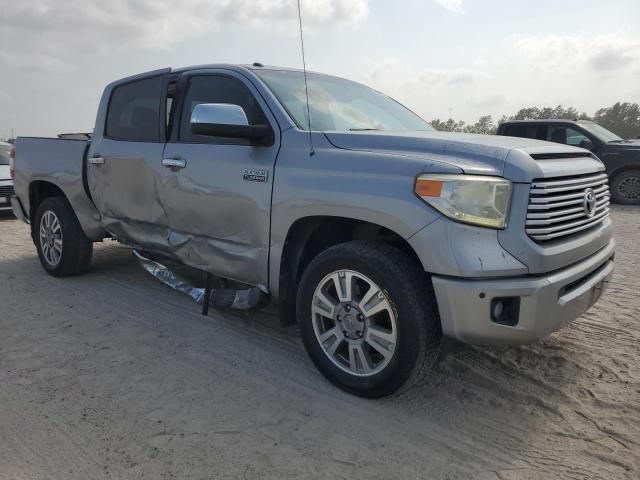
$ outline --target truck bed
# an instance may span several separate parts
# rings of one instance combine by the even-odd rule
[[[15,191],[20,200],[26,217],[30,219],[36,213],[31,211],[30,204],[30,185],[32,190],[39,188],[46,184],[50,184],[62,191],[69,201],[77,215],[87,215],[99,221],[99,216],[91,200],[87,189],[85,172],[86,166],[85,159],[90,140],[29,137],[18,137],[15,144],[16,153],[15,164]],[[98,232],[91,231],[83,225],[86,234],[91,238],[96,238]]]

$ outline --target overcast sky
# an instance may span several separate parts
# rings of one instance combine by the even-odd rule
[[[470,122],[482,114],[512,114],[522,106],[571,105],[590,114],[617,101],[640,102],[640,0],[302,0],[308,68],[364,82],[395,97],[428,120],[449,117],[450,108],[454,118]],[[54,135],[59,132],[91,131],[101,89],[114,79],[155,68],[221,62],[302,66],[294,0],[0,0],[0,138],[9,136],[12,127],[17,135]]]

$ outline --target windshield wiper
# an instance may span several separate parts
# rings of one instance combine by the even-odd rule
[[[381,131],[381,129],[377,128],[350,128],[349,131]]]
[[[607,143],[626,143],[629,141],[622,139],[618,139],[620,140],[611,140]]]

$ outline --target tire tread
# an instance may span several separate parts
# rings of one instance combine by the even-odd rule
[[[92,258],[93,244],[86,236],[83,231],[73,209],[65,197],[49,197],[42,202],[38,208],[34,225],[34,239],[40,260],[46,271],[55,277],[63,277],[81,274],[89,268]],[[51,269],[44,261],[37,233],[43,213],[48,210],[53,211],[58,217],[63,229],[63,255],[59,265]]]
[[[386,271],[390,281],[402,285],[405,290],[405,313],[417,320],[417,329],[415,337],[409,340],[418,342],[416,362],[409,371],[401,371],[393,382],[365,391],[359,391],[343,386],[330,378],[328,379],[340,387],[357,395],[368,397],[379,397],[393,394],[400,394],[415,385],[425,374],[435,362],[439,354],[442,336],[440,322],[432,284],[428,275],[423,271],[419,262],[401,250],[391,245],[379,242],[357,240],[336,245],[319,254],[308,266],[301,280],[301,287],[299,291],[298,321],[306,320],[301,313],[305,307],[301,303],[300,292],[309,275],[316,267],[333,258],[346,256],[362,259]]]

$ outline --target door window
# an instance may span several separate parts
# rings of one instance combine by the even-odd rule
[[[583,142],[588,142],[590,139],[580,132],[572,128],[561,126],[549,126],[547,134],[547,140],[552,142],[575,146],[579,146],[583,145]]]
[[[192,77],[189,81],[182,109],[181,116],[179,140],[184,143],[206,143],[250,145],[250,141],[246,139],[215,137],[204,135],[196,135],[191,133],[190,120],[193,109],[197,104],[212,103],[222,103],[238,105],[243,108],[250,125],[267,124],[269,123],[251,91],[240,81],[234,78],[220,75],[201,75]]]
[[[160,118],[161,102],[163,95],[164,77],[158,76],[126,83],[115,88],[111,96],[107,115],[106,130],[105,134],[108,138],[125,141],[152,142],[161,142],[160,134],[161,128]]]
[[[537,125],[514,124],[510,125],[507,125],[504,131],[504,135],[508,136],[519,137],[534,139],[540,139],[540,127]]]
[[[574,146],[580,146],[584,145],[584,142],[589,142],[589,138],[580,132],[572,128],[566,128],[567,140],[567,144]]]

